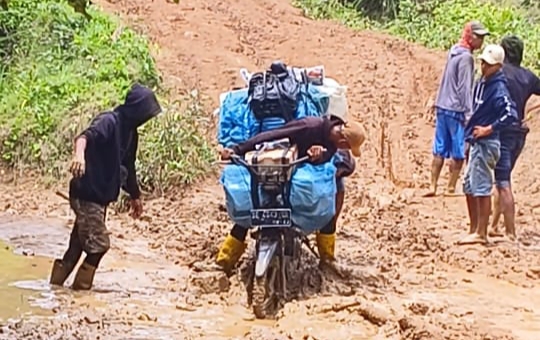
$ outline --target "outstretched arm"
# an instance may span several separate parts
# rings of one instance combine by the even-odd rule
[[[534,78],[533,82],[533,86],[532,93],[536,95],[540,95],[540,79],[535,74],[531,72],[533,78]]]
[[[237,145],[232,148],[234,152],[238,155],[243,155],[248,152],[254,150],[256,145],[265,142],[267,142],[285,138],[289,138],[292,143],[296,143],[295,142],[303,133],[303,132],[308,126],[305,120],[309,118],[303,118],[305,119],[295,120],[288,123],[282,127],[274,130],[268,131],[261,133],[256,136],[249,139],[243,143]]]
[[[139,199],[141,194],[137,179],[135,164],[136,159],[136,155],[138,144],[138,133],[134,132],[132,141],[123,160],[122,159],[122,164],[127,170],[127,176],[126,183],[122,187],[123,190],[127,192],[132,200]]]

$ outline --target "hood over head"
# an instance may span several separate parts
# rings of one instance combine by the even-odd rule
[[[516,66],[520,66],[523,58],[524,44],[522,40],[518,37],[514,35],[505,36],[502,40],[500,45],[501,45],[505,52],[505,57],[506,55],[505,61]]]
[[[136,128],[144,124],[149,120],[159,114],[162,110],[156,97],[152,90],[139,84],[134,84],[127,94],[125,100],[124,104],[119,105],[115,110],[119,115],[123,123],[132,128]]]
[[[459,41],[458,46],[465,48],[471,51],[473,50],[472,43],[473,38],[472,23],[470,22],[463,27],[461,38]]]

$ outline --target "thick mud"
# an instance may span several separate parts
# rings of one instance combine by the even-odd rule
[[[230,279],[217,272],[207,270],[231,224],[219,208],[224,195],[214,176],[181,195],[148,200],[142,221],[134,221],[112,209],[108,220],[114,245],[97,274],[93,293],[74,293],[67,289],[54,290],[49,317],[34,309],[9,312],[23,321],[4,321],[0,339],[332,339],[538,339],[540,335],[540,255],[539,206],[540,171],[535,165],[540,143],[539,123],[533,119],[527,144],[513,176],[518,212],[519,241],[515,244],[495,242],[488,246],[459,247],[454,244],[467,230],[465,197],[420,198],[428,183],[433,120],[426,107],[435,91],[445,58],[443,53],[435,52],[374,32],[354,32],[332,22],[311,22],[285,0],[212,2],[187,0],[176,6],[163,1],[121,0],[95,2],[123,16],[127,22],[144,32],[161,47],[156,57],[166,83],[183,93],[197,86],[205,97],[209,114],[216,107],[219,93],[241,83],[238,68],[259,69],[279,58],[295,66],[325,65],[329,75],[349,87],[350,115],[364,122],[369,136],[355,174],[348,180],[345,208],[338,227],[337,256],[353,273],[345,280],[318,271],[313,259],[305,261],[307,289],[296,300],[285,305],[274,320],[253,321],[240,271]],[[50,191],[39,191],[30,180],[18,184],[6,183],[0,194],[0,238],[17,251],[25,250],[49,259],[61,256],[69,235],[70,217],[67,203]],[[29,295],[40,296],[50,291],[44,269],[32,267],[33,278],[15,277],[9,280],[37,281]],[[243,257],[240,269],[245,267],[249,252]]]

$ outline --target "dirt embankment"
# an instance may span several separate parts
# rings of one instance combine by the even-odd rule
[[[140,28],[159,45],[158,64],[167,83],[183,92],[197,87],[205,97],[209,114],[217,104],[218,94],[242,83],[238,75],[238,68],[261,69],[277,58],[296,66],[325,65],[328,74],[349,87],[350,114],[367,126],[369,136],[355,174],[347,182],[346,206],[338,228],[338,257],[354,269],[349,281],[321,275],[314,268],[313,287],[324,297],[288,304],[275,323],[262,325],[237,322],[234,327],[246,331],[238,338],[279,339],[328,339],[339,337],[346,339],[374,338],[385,339],[536,339],[540,317],[539,298],[535,293],[540,278],[538,269],[531,266],[540,263],[537,245],[540,237],[534,226],[538,209],[538,170],[533,166],[540,140],[535,121],[524,154],[516,170],[515,183],[521,233],[519,246],[499,244],[492,247],[457,247],[452,243],[467,229],[464,197],[421,199],[419,193],[427,184],[433,126],[425,105],[436,89],[444,61],[444,53],[433,52],[379,33],[353,31],[331,22],[314,22],[305,18],[285,0],[208,2],[187,0],[175,5],[164,1],[121,0],[96,2],[111,11],[120,12],[130,24]],[[116,239],[149,241],[146,249],[189,271],[174,284],[167,284],[168,289],[204,302],[185,301],[194,312],[208,305],[222,306],[222,310],[244,303],[243,288],[235,277],[227,284],[220,275],[196,271],[199,262],[211,262],[223,237],[230,226],[226,214],[217,209],[224,195],[213,176],[181,198],[168,197],[147,202],[145,220],[133,222],[122,216],[111,216],[111,228]],[[33,198],[19,190],[0,193],[1,201],[11,203],[4,209],[16,214],[50,215],[66,204],[51,194]],[[189,327],[187,311],[172,323],[194,338],[218,338],[212,332]],[[122,308],[101,309],[101,318],[110,321]],[[115,255],[123,257],[126,251],[116,247]],[[99,273],[96,280],[98,286],[106,273]],[[114,326],[99,332],[112,335]],[[99,326],[87,326],[89,334]],[[75,308],[64,307],[77,315]]]

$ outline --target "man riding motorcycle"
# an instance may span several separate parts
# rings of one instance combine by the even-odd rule
[[[336,165],[338,169],[336,176],[338,191],[336,195],[336,213],[331,222],[317,233],[317,244],[321,260],[321,266],[329,265],[335,268],[335,254],[334,256],[336,223],[343,204],[344,192],[343,177],[350,175],[354,170],[354,164],[348,150],[356,157],[360,157],[360,148],[365,139],[365,132],[360,124],[352,121],[347,122],[341,117],[333,116],[329,117],[308,117],[290,122],[280,128],[274,130],[263,132],[241,144],[235,146],[230,149],[226,148],[221,151],[221,158],[226,161],[233,154],[242,155],[254,149],[256,145],[264,142],[287,138],[298,147],[298,157],[309,156],[313,164],[321,164],[331,160],[334,154],[338,154]],[[223,243],[217,256],[216,262],[228,275],[230,273],[245,250],[246,246],[245,241],[248,230],[240,225],[235,224]]]

